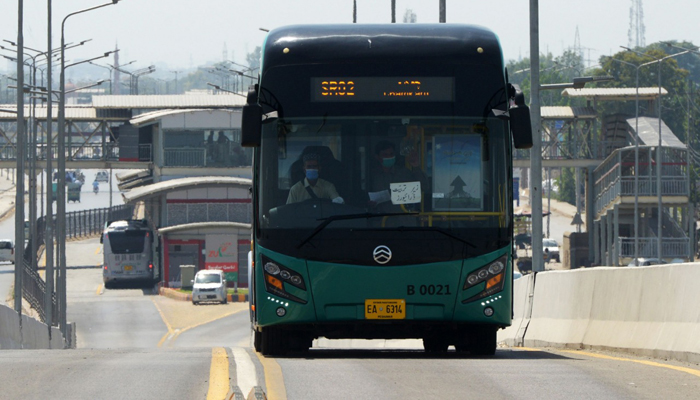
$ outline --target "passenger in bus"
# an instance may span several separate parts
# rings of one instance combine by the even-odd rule
[[[410,182],[420,181],[422,191],[425,191],[427,187],[427,177],[419,167],[420,161],[417,152],[413,152],[407,155],[407,160],[413,169],[410,170],[403,166],[396,163],[395,145],[388,141],[380,141],[375,147],[375,157],[377,164],[372,173],[370,185],[370,200],[369,204],[370,208],[377,212],[383,213],[388,212],[402,212],[401,206],[392,204],[389,190],[391,183]]]
[[[321,169],[319,161],[321,157],[315,153],[308,153],[303,156],[303,168],[305,177],[291,187],[287,201],[287,204],[299,202],[310,199],[330,199],[335,203],[344,204],[343,198],[339,196],[338,192],[333,184],[319,177]]]

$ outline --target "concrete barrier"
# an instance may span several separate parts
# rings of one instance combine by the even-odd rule
[[[22,319],[21,330],[18,315],[15,310],[4,305],[0,305],[0,349],[65,349],[66,345],[60,330],[54,327],[51,328],[51,340],[49,340],[48,325],[22,314]]]
[[[600,268],[565,271],[553,271],[538,273],[535,288],[531,318],[525,336],[524,345],[539,347],[547,346],[606,349],[630,352],[634,354],[694,362],[700,362],[700,263],[642,267]]]
[[[498,343],[504,343],[509,346],[523,346],[524,337],[530,318],[530,314],[532,302],[532,290],[535,283],[535,274],[527,274],[513,282],[513,320],[511,326],[503,330],[498,331]]]

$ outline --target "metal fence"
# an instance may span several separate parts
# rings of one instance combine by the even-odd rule
[[[103,143],[67,143],[65,147],[65,157],[67,160],[82,161],[116,161],[123,158],[136,159],[142,162],[152,161],[152,144],[140,144],[131,146],[127,145],[121,145],[116,142]],[[0,148],[0,160],[16,160],[16,150],[11,144]],[[39,160],[46,160],[47,148],[46,144],[39,144],[35,149],[35,157]],[[55,144],[51,146],[52,156],[57,159],[58,153],[58,146]]]
[[[207,157],[205,148],[164,148],[164,166],[184,166],[201,167],[205,165],[205,161]]]
[[[46,320],[46,314],[44,301],[46,290],[46,285],[44,281],[40,276],[37,271],[32,270],[30,264],[25,261],[23,263],[22,294],[23,298],[37,311],[42,322],[49,324]],[[55,291],[52,294],[52,309],[53,307],[51,325],[58,326],[58,303]]]
[[[664,258],[688,258],[690,242],[689,238],[665,238],[662,239],[662,250]],[[658,238],[654,237],[648,237],[644,238],[639,238],[639,257],[652,258],[658,258],[657,249]],[[626,238],[622,237],[617,240],[620,251],[620,258],[634,257],[634,246],[635,242],[634,238]]]
[[[63,236],[67,239],[93,236],[102,232],[107,221],[133,218],[134,206],[126,205],[116,207],[84,210],[66,213],[66,231],[64,236],[57,232],[57,237]],[[31,258],[36,257],[38,261],[39,254],[32,254],[32,237],[27,242],[22,258],[18,262],[23,263],[23,274],[22,295],[38,313],[43,323],[47,323],[44,302],[46,290],[46,284],[37,271],[31,269]],[[37,243],[41,245],[45,244],[45,216],[37,219]],[[58,309],[56,295],[54,291],[52,300],[53,306],[53,318],[52,325],[58,325]],[[54,224],[57,217],[54,215]]]

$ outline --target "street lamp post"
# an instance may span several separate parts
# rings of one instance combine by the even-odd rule
[[[657,165],[656,177],[657,179],[657,234],[657,258],[662,261],[663,220],[662,222],[663,214],[662,185],[662,147],[663,143],[662,139],[661,100],[662,93],[661,80],[661,63],[667,59],[679,56],[691,52],[691,50],[688,50],[670,55],[641,64],[637,68],[658,63],[658,87],[659,91],[658,102],[658,142],[656,151]],[[644,56],[649,56],[626,47],[620,46],[626,50]],[[637,82],[637,92],[638,90],[638,80]]]
[[[635,176],[634,180],[635,184],[634,195],[635,195],[634,206],[634,266],[638,265],[639,251],[639,210],[638,206],[639,194],[639,136],[638,131],[639,109],[639,70],[642,65],[637,65],[624,61],[616,59],[611,57],[610,59],[633,67],[635,68],[635,85],[636,89],[635,100],[635,161],[634,172]]]
[[[66,15],[62,21],[61,28],[61,59],[60,82],[60,95],[58,115],[58,169],[57,218],[57,231],[65,233],[65,170],[66,166],[65,141],[65,36],[65,24],[67,19],[72,16],[107,6],[117,4],[119,0],[112,0],[111,2],[80,10]],[[66,267],[65,238],[58,241],[59,275],[57,283],[57,290],[60,294],[59,302],[60,328],[65,338],[67,332],[66,309]]]

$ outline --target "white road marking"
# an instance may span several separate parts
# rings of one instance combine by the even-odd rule
[[[238,347],[234,348],[231,348],[236,366],[236,383],[243,393],[246,397],[253,387],[258,385],[255,365],[248,353],[245,349]]]

